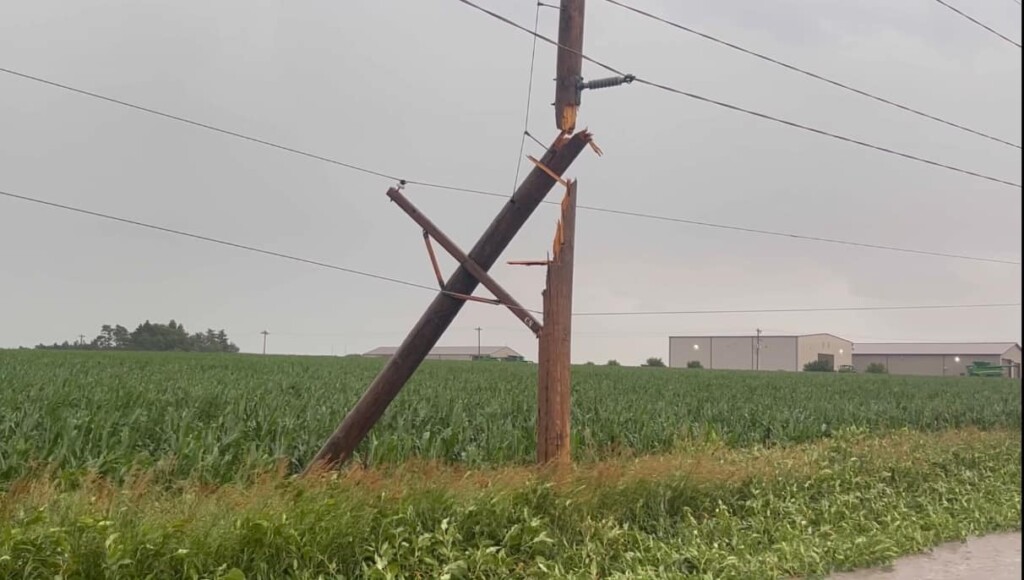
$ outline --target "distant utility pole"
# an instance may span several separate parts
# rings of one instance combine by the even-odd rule
[[[759,327],[756,331],[756,337],[755,357],[756,359],[755,370],[759,370],[759,363],[761,344],[761,337],[762,331]]]
[[[262,354],[266,356],[267,337],[269,334],[269,332],[265,330],[259,333],[263,335],[263,341]]]
[[[80,345],[84,345],[85,343],[85,335],[80,334],[79,337],[79,343]]]
[[[481,336],[482,328],[480,327],[476,327],[475,329],[477,333],[478,337],[478,343],[477,356],[480,357],[482,353],[481,340]]]

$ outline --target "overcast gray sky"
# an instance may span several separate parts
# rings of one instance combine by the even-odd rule
[[[387,173],[487,190],[512,191],[525,107],[531,38],[454,0],[186,1],[0,2],[0,65]],[[1020,261],[1021,191],[824,138],[635,84],[585,95],[579,124],[590,128],[606,156],[585,152],[567,175],[579,179],[580,203],[719,223]],[[160,224],[430,285],[433,279],[418,228],[384,196],[389,181],[177,123],[0,73],[0,189]],[[340,354],[398,344],[433,296],[428,292],[0,198],[0,348],[95,335],[101,324],[177,319],[190,329],[225,328],[244,351],[259,351],[262,329],[270,330],[270,353]],[[1021,267],[900,254],[581,211],[578,217],[576,311],[686,310],[1020,302]],[[795,64],[1021,144],[1021,51],[930,0],[780,0],[676,1],[628,0],[636,5]],[[1021,151],[913,116],[736,53],[596,0],[588,0],[585,52],[629,72],[697,93],[1020,183]],[[669,334],[830,332],[855,340],[1021,340],[1020,308],[977,310],[576,318],[573,360],[639,362],[647,356],[666,356]],[[467,250],[501,207],[502,200],[412,186],[405,192]],[[543,271],[502,265],[506,259],[542,259],[550,245],[556,210],[548,205],[535,214],[492,272],[526,305],[539,305]],[[535,339],[504,309],[470,303],[440,344],[475,344],[478,325],[487,344],[508,344],[534,359]],[[529,129],[544,140],[553,139],[554,48],[540,44]],[[1021,8],[1009,0],[957,1],[963,9],[1014,39],[1021,37]],[[479,0],[484,5],[532,27],[533,0]],[[542,9],[540,31],[557,35],[557,11]],[[607,76],[588,64],[584,76]]]

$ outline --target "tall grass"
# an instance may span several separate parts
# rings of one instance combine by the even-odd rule
[[[24,481],[0,498],[0,578],[267,578],[714,578],[718,579],[789,578],[878,563],[943,541],[1020,527],[1020,438],[1016,431],[903,432],[882,436],[844,431],[827,440],[789,447],[728,449],[706,445],[678,454],[632,462],[621,459],[587,466],[561,480],[548,481],[526,468],[500,468],[467,473],[459,468],[427,465],[385,474],[352,470],[336,481],[292,481],[270,478],[260,483],[211,489],[191,484],[167,491],[136,480],[120,486],[93,479],[73,491],[60,491],[59,481]]]
[[[216,483],[247,481],[254,473],[273,469],[281,462],[294,471],[311,457],[379,370],[382,361],[354,358],[263,357],[177,354],[0,351],[0,488],[35,470],[50,468],[71,481],[90,471],[121,481],[137,468],[174,480],[187,478]],[[800,443],[831,436],[837,430],[852,427],[877,431],[905,428],[927,431],[965,427],[1021,429],[1020,383],[995,379],[954,378],[946,379],[831,374],[755,373],[595,367],[576,367],[573,384],[573,454],[580,460],[667,451],[689,440],[719,441],[733,447]],[[382,465],[415,457],[476,466],[531,462],[534,452],[536,367],[526,364],[425,363],[359,450],[359,462]]]

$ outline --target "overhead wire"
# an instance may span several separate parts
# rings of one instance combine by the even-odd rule
[[[274,142],[144,106],[6,68],[0,67],[0,71],[15,76],[129,108],[221,134],[237,138],[308,158],[397,182],[402,180],[398,176]],[[580,204],[579,209],[590,211],[693,225],[758,234],[900,252],[974,261],[1020,265],[1020,262],[1002,259],[973,256],[841,240],[716,223]],[[503,199],[508,199],[508,194],[480,189],[409,179],[405,183],[436,189]],[[547,147],[527,131],[526,135],[542,146]],[[545,201],[551,205],[558,202]]]
[[[302,150],[198,121],[181,116],[168,113],[122,100],[39,77],[0,66],[0,72],[93,98],[97,99],[200,128],[309,158],[372,175],[398,181],[398,177]]]
[[[1020,189],[1021,184],[897,150],[835,133],[778,117],[659,83],[633,74],[634,82],[691,99],[749,115],[826,137],[940,168]],[[623,71],[587,55],[580,51],[560,44],[549,37],[536,33],[508,18],[491,10],[485,8],[469,0],[457,0],[525,33],[534,35],[545,42],[578,55],[585,60],[616,75],[627,76]]]
[[[547,149],[548,145],[545,144],[533,135],[528,131],[525,131],[525,135],[542,148]]]
[[[943,6],[969,21],[995,35],[1018,48],[1022,48],[1022,45],[999,32],[987,25],[974,18],[955,7],[942,0],[936,0],[934,1]]]
[[[621,210],[615,210],[591,206],[579,205],[578,209],[585,209],[600,213],[605,213],[678,223],[748,233],[794,239],[896,252],[965,260],[1013,265],[1021,265],[1021,262],[1007,259],[982,257],[909,248],[879,244],[860,242],[817,236],[806,235],[708,222],[704,221]]]
[[[1021,307],[1021,303],[989,303],[985,304],[960,304],[926,305],[874,306],[826,307],[749,309],[688,310],[672,311],[631,311],[609,312],[574,312],[572,316],[585,317],[611,316],[676,315],[730,314],[826,312],[892,311],[897,310],[934,310],[957,309]]]
[[[157,225],[119,216],[14,193],[8,191],[0,190],[0,195],[23,201],[126,224],[220,245],[316,266],[360,276],[426,290],[437,291],[437,288],[388,276],[358,270],[321,261],[304,258],[272,250],[265,249],[173,228]]]
[[[695,29],[616,0],[605,0],[606,2],[645,17],[697,36],[751,56],[834,86],[931,120],[1020,150],[1022,146],[995,136],[931,114],[877,95],[796,66]]]
[[[526,140],[529,133],[529,124],[532,100],[532,96],[538,39],[535,35],[532,39],[532,44],[526,102],[523,129],[519,151],[516,160],[516,168],[515,177],[513,183],[513,192],[518,186]],[[540,10],[543,3],[537,2],[534,26],[535,34],[539,29]]]
[[[0,196],[98,218],[251,252],[395,284],[435,292],[445,292],[437,288],[389,276],[364,271],[235,242],[110,214],[1,190]],[[904,305],[898,306],[869,306],[802,308],[723,309],[713,310],[641,311],[573,312],[574,317],[621,316],[676,315],[736,314],[860,311],[918,310],[942,310],[951,309],[1020,307],[1021,303],[991,303],[985,304]],[[537,310],[522,308],[527,311],[540,314]]]
[[[398,176],[278,143],[236,131],[226,129],[179,115],[169,113],[101,94],[0,66],[0,72],[118,105],[210,131],[240,139],[290,153],[334,165],[397,182],[401,181],[422,186],[496,197],[507,197],[507,195],[477,189],[467,188],[414,180],[407,180]]]

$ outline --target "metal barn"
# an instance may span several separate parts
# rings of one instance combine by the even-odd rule
[[[669,338],[669,367],[684,368],[692,361],[698,361],[704,369],[749,370],[801,371],[808,362],[819,360],[825,361],[835,370],[852,364],[853,343],[831,334],[809,334],[805,335],[696,336],[674,336]]]
[[[853,363],[857,372],[864,372],[871,363],[883,365],[889,374],[936,376],[956,376],[967,375],[969,366],[976,362],[980,362],[1004,366],[1004,375],[1013,378],[1020,378],[1022,353],[1020,344],[1006,342],[994,343],[857,343],[854,348]]]

